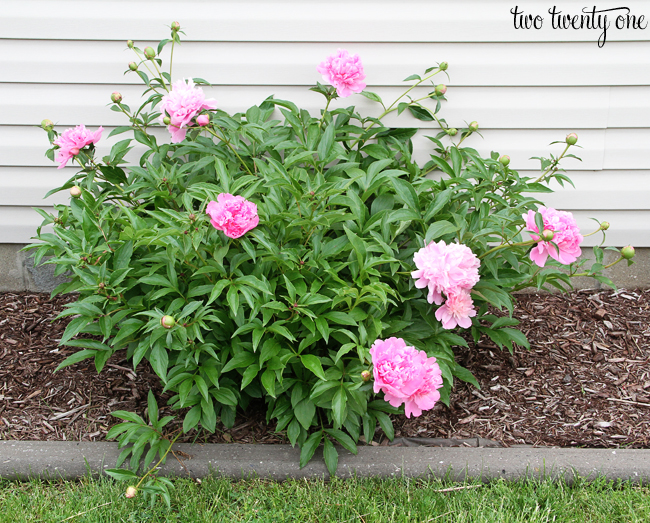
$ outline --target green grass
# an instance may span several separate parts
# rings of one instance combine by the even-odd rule
[[[161,501],[151,509],[141,496],[129,500],[123,496],[127,484],[105,479],[95,480],[86,478],[78,482],[49,482],[34,480],[27,483],[0,481],[0,522],[58,522],[79,513],[87,512],[66,521],[81,522],[222,522],[282,521],[311,522],[495,522],[637,522],[650,521],[650,488],[600,480],[590,483],[579,479],[573,486],[562,483],[527,481],[512,483],[497,481],[484,485],[474,483],[454,484],[437,480],[377,479],[288,481],[281,483],[262,480],[236,481],[206,477],[200,485],[187,479],[176,479],[170,511]],[[470,487],[445,493],[439,490],[461,486]]]

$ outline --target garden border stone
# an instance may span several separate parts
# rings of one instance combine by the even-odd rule
[[[368,446],[359,448],[357,456],[339,448],[338,477],[435,477],[461,481],[472,478],[488,481],[501,478],[505,480],[563,478],[570,483],[578,476],[589,479],[604,477],[610,480],[627,480],[637,483],[650,481],[650,449],[591,449],[532,447],[488,448]],[[236,479],[258,477],[275,480],[330,477],[319,452],[303,470],[299,468],[299,450],[288,445],[234,444],[176,444],[173,449],[185,454],[182,464],[170,454],[160,473],[166,476],[188,476],[199,478],[214,474]],[[116,443],[102,442],[20,441],[0,440],[0,478],[7,479],[50,478],[77,479],[91,472],[94,476],[114,467],[119,453]]]

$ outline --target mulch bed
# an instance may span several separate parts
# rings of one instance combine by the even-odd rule
[[[480,437],[497,441],[506,446],[517,444],[568,446],[650,448],[650,290],[591,291],[577,291],[567,295],[518,294],[515,315],[531,343],[531,351],[518,347],[513,354],[500,350],[487,339],[458,351],[458,361],[471,370],[481,385],[481,390],[459,382],[454,388],[450,408],[441,404],[417,418],[394,417],[397,437],[461,438]],[[51,321],[73,297],[60,296],[50,300],[47,295],[35,293],[1,293],[0,298],[0,439],[101,441],[110,427],[120,421],[109,415],[114,410],[130,410],[142,414],[150,388],[165,403],[160,380],[145,362],[134,372],[126,361],[124,351],[116,352],[99,376],[91,359],[53,373],[57,365],[77,349],[56,346],[68,320]],[[219,426],[216,434],[192,433],[185,436],[185,441],[257,443],[286,443],[286,438],[266,425],[263,403],[238,416],[233,430]],[[174,414],[169,408],[161,408],[161,415]],[[378,432],[375,444],[386,444]]]

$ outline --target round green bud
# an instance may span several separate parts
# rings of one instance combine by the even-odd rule
[[[173,23],[172,21],[171,27],[172,31],[177,32],[180,30],[180,23],[176,21],[174,21]]]
[[[42,128],[43,129],[47,131],[51,131],[53,128],[54,124],[51,120],[47,119],[43,119],[40,125]]]
[[[166,315],[161,318],[161,324],[164,328],[169,329],[175,326],[176,323],[175,318],[169,315]]]
[[[471,132],[475,132],[478,130],[479,126],[479,124],[475,121],[474,121],[469,124],[469,129]]]
[[[138,65],[134,62],[130,62],[128,65],[129,69],[132,71],[136,71],[138,69]]]
[[[634,257],[635,255],[635,248],[630,245],[627,246],[622,248],[621,251],[621,255],[624,259],[628,260]]]
[[[603,230],[608,230],[610,226],[610,223],[606,221],[605,221],[600,224],[600,229]]]
[[[114,103],[120,103],[122,100],[122,94],[116,91],[111,94],[111,101]]]
[[[151,46],[150,48],[149,46],[144,49],[144,53],[146,58],[152,60],[156,55],[155,51]]]
[[[440,84],[435,86],[435,94],[438,95],[443,95],[445,94],[447,90],[447,86],[443,84]]]
[[[554,231],[549,229],[544,229],[546,230],[543,230],[541,237],[544,241],[552,241],[554,236]]]
[[[443,62],[439,64],[439,69],[443,71],[447,70],[448,66],[448,64],[447,62]]]
[[[129,49],[133,49],[134,45],[134,42],[132,40],[128,40],[127,42],[127,46]]]
[[[510,158],[508,155],[503,155],[499,158],[499,162],[503,165],[505,166],[509,165],[511,159]]]
[[[458,132],[459,131],[455,128],[451,128],[447,130],[447,134],[450,136],[455,136]]]
[[[361,377],[364,382],[366,382],[370,380],[372,376],[370,372],[366,370],[365,370],[361,372]]]
[[[166,125],[170,125],[171,123],[171,118],[169,116],[165,116],[163,119],[163,123]]]
[[[74,198],[78,198],[80,197],[82,193],[81,188],[75,185],[76,186],[71,187],[70,190],[70,195]]]
[[[570,134],[566,136],[566,143],[569,145],[574,145],[577,143],[578,139],[578,137],[576,133],[570,133]]]

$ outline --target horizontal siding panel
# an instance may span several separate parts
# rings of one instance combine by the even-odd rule
[[[635,212],[623,211],[578,211],[573,213],[581,230],[591,232],[594,228],[594,222],[589,218],[596,217],[601,220],[610,221],[611,227],[607,234],[607,240],[606,245],[621,246],[632,244],[638,247],[650,247],[650,230],[647,226],[650,221],[650,211],[639,211]],[[42,217],[29,207],[8,206],[0,208],[0,243],[29,243],[34,235],[37,228],[42,222]],[[601,239],[598,234],[585,238],[584,246],[600,245]],[[52,208],[44,208],[49,212],[53,212]]]
[[[522,43],[515,45],[504,43],[362,43],[342,42],[335,45],[328,43],[259,43],[201,42],[187,43],[177,48],[174,60],[176,77],[200,76],[216,84],[233,85],[312,85],[321,78],[316,71],[316,65],[339,46],[362,56],[368,84],[372,86],[400,85],[403,78],[423,70],[439,61],[449,61],[450,86],[571,86],[650,85],[650,41],[636,42],[610,42],[601,49],[592,43]],[[136,74],[122,75],[134,54],[118,42],[83,41],[0,40],[0,64],[3,82],[42,83],[96,83],[116,85],[140,82]]]
[[[534,195],[548,206],[569,211],[598,209],[603,210],[650,210],[650,170],[644,171],[575,171],[567,173],[575,183],[575,189],[566,183],[565,189],[555,182],[551,186],[556,192],[548,194],[540,194]],[[59,170],[54,167],[0,167],[0,206],[21,206],[40,207],[57,203],[66,203],[70,200],[67,191],[57,193],[44,200],[43,196],[52,188],[60,186],[77,171],[71,167]],[[535,177],[539,175],[539,171],[519,171],[522,176]]]
[[[373,41],[379,37],[384,41],[473,42],[567,41],[588,41],[595,46],[602,30],[553,30],[548,10],[552,3],[536,0],[527,0],[519,10],[545,17],[545,23],[541,30],[515,30],[510,10],[516,3],[501,0],[448,2],[426,0],[401,2],[389,0],[334,2],[308,2],[301,0],[274,2],[248,1],[157,1],[154,9],[148,1],[111,1],[109,8],[105,2],[33,0],[3,0],[3,38],[21,38],[33,34],[45,39],[105,40],[154,39],[168,35],[165,27],[177,19],[191,40],[256,41]],[[614,30],[613,25],[607,33],[607,41],[638,39],[645,36],[641,31]],[[559,7],[564,14],[579,14],[584,4],[574,0],[562,2]],[[625,4],[633,14],[647,14],[647,3],[640,0],[628,0]]]
[[[563,139],[567,130],[492,130],[485,133],[483,138],[478,135],[470,136],[463,144],[475,148],[485,156],[494,150],[512,157],[511,168],[535,170],[539,165],[539,161],[529,159],[535,156],[547,156],[551,153],[560,154],[563,149],[560,143],[549,147],[550,142]],[[36,126],[0,126],[0,166],[50,166],[55,165],[43,155],[48,146],[46,133]],[[585,170],[601,170],[603,165],[603,152],[606,146],[605,139],[605,130],[577,130],[581,137],[580,142],[584,149],[578,151],[582,160],[579,164],[579,168]],[[416,161],[423,163],[428,160],[432,145],[425,135],[434,135],[433,130],[421,132],[413,138]],[[634,151],[633,157],[638,163],[637,167],[625,166],[630,169],[640,169],[647,168],[648,158],[643,154],[648,142],[638,144],[639,149]],[[109,139],[103,138],[96,146],[100,157],[108,154],[111,145],[125,137],[120,134]],[[166,130],[158,128],[155,133],[159,138],[159,143],[170,141]],[[144,146],[137,144],[131,154],[131,158],[138,158],[144,150]],[[565,168],[575,168],[578,164],[577,160],[567,159],[563,164]],[[650,141],[650,128],[637,131]],[[626,134],[626,130],[609,130],[608,135],[616,136],[617,131]],[[107,137],[111,129],[106,127],[103,137]],[[619,143],[624,141],[614,138],[614,142]]]
[[[440,113],[451,125],[464,126],[465,122],[478,121],[482,129],[605,129],[610,122],[610,127],[647,127],[650,120],[650,85],[633,89],[601,87],[450,87]],[[110,125],[117,126],[126,124],[125,115],[110,110],[106,105],[115,86],[105,85],[71,85],[67,84],[33,85],[28,88],[18,83],[0,83],[0,122],[5,125],[22,125],[37,124],[46,116],[62,126],[73,126],[83,122],[87,126]],[[230,113],[240,112],[272,95],[280,99],[287,99],[306,109],[313,115],[319,115],[325,105],[323,96],[300,86],[220,86],[203,88],[207,97],[216,99],[220,108]],[[329,108],[334,109],[355,104],[362,115],[380,116],[381,106],[360,95],[333,101]],[[384,121],[388,126],[438,126],[435,122],[415,121],[408,112],[399,116],[395,113],[388,115]],[[135,109],[143,100],[140,96],[144,88],[132,85],[119,87],[125,103]],[[404,92],[405,88],[381,87],[376,90],[388,106]],[[616,100],[616,111],[608,110],[606,101],[610,99],[610,92],[619,89],[627,89],[611,97]],[[414,97],[418,98],[430,92],[430,87],[412,91]]]

